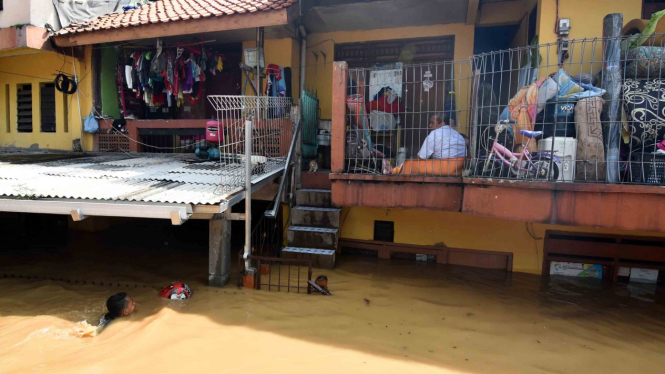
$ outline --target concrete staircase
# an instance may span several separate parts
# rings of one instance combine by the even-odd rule
[[[322,189],[301,189],[296,192],[296,200],[297,206],[291,210],[291,225],[287,232],[288,247],[282,249],[282,258],[289,258],[311,260],[314,267],[330,269],[334,268],[339,235],[340,217],[341,209],[331,207],[331,191]]]

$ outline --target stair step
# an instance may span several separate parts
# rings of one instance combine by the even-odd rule
[[[316,227],[308,226],[292,226],[287,229],[293,231],[311,232],[322,233],[327,233],[336,234],[338,230],[339,229],[331,228]]]
[[[298,206],[323,207],[330,207],[332,202],[332,190],[316,189],[301,189],[296,191],[296,201]]]
[[[341,211],[341,208],[320,207],[302,206],[297,206],[293,208],[295,209],[309,211],[316,211],[333,212],[337,212]]]
[[[313,207],[296,206],[291,213],[291,224],[295,226],[312,226],[316,227],[339,228],[340,224],[340,215],[341,209],[337,208]]]
[[[336,250],[338,241],[338,229],[334,228],[315,227],[307,226],[291,226],[287,231],[287,239],[290,247],[316,248]]]
[[[299,247],[287,247],[282,250],[282,258],[302,259],[311,261],[313,267],[330,269],[334,269],[336,256],[335,250]]]

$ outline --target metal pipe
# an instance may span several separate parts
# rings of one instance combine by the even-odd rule
[[[245,246],[244,250],[245,266],[248,270],[250,267],[250,260],[246,257],[251,254],[252,237],[251,239],[251,220],[252,216],[251,211],[251,206],[252,192],[251,179],[252,163],[251,159],[252,147],[252,121],[248,120],[245,123],[245,209],[246,213],[245,222]],[[258,108],[255,114],[255,121],[258,121]]]
[[[300,87],[301,93],[305,89],[306,67],[306,60],[307,52],[306,54],[307,42],[307,35],[305,31],[304,26],[301,25],[299,28],[299,32],[301,37],[301,42],[300,73]]]
[[[296,126],[294,132],[291,144],[288,152],[284,171],[281,178],[280,183],[274,203],[273,208],[265,212],[265,216],[272,219],[276,218],[277,213],[279,206],[281,203],[281,197],[284,187],[286,179],[289,174],[289,170],[292,164],[292,157],[295,151],[295,148],[297,143],[298,135],[300,131],[302,122],[300,118],[300,114],[298,106],[293,105],[292,113],[299,113],[296,116],[292,115],[296,122]]]
[[[72,54],[72,61],[74,73],[75,81],[79,89],[76,90],[77,96],[77,101],[80,120],[81,136],[80,140],[82,152],[85,152],[85,143],[84,138],[85,134],[84,129],[84,122],[82,116],[81,110],[80,95],[80,83],[78,79],[76,64],[76,59],[74,55],[73,48],[72,46],[71,50]]]
[[[609,127],[605,138],[606,158],[607,163],[606,174],[606,181],[612,183],[618,183],[620,179],[619,160],[619,153],[621,134],[620,100],[621,84],[621,42],[620,35],[623,18],[623,14],[609,14],[604,18],[603,25],[603,33],[605,38],[603,41],[603,53],[604,71],[602,83],[602,88],[606,89],[606,93],[604,97],[609,120]]]

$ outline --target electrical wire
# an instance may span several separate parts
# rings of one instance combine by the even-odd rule
[[[529,235],[534,241],[534,248],[536,256],[536,268],[538,268],[540,263],[541,263],[540,256],[538,249],[538,244],[536,243],[544,238],[540,237],[536,237],[535,233],[533,230],[533,223],[531,222],[526,222],[525,225],[526,230]],[[531,225],[531,229],[529,228],[529,224]]]
[[[30,75],[17,73],[4,71],[0,71],[0,73],[5,74],[13,75],[17,76],[21,76],[31,78],[49,80],[53,78],[48,78],[37,76]]]
[[[331,41],[335,44],[337,44],[334,39],[330,38],[329,39],[325,39],[320,42],[307,47],[306,49],[314,48],[315,47],[324,43]]]

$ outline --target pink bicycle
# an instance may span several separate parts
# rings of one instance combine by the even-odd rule
[[[502,120],[494,128],[497,137],[489,138],[493,140],[492,147],[488,155],[480,157],[477,163],[476,170],[476,175],[480,177],[495,177],[499,178],[512,176],[517,178],[556,181],[559,175],[559,166],[560,160],[555,156],[548,152],[530,152],[527,147],[531,141],[540,137],[544,133],[541,131],[536,131],[520,130],[519,133],[528,138],[527,142],[524,144],[520,153],[514,153],[498,142],[499,136],[510,125],[514,125],[514,121]]]

